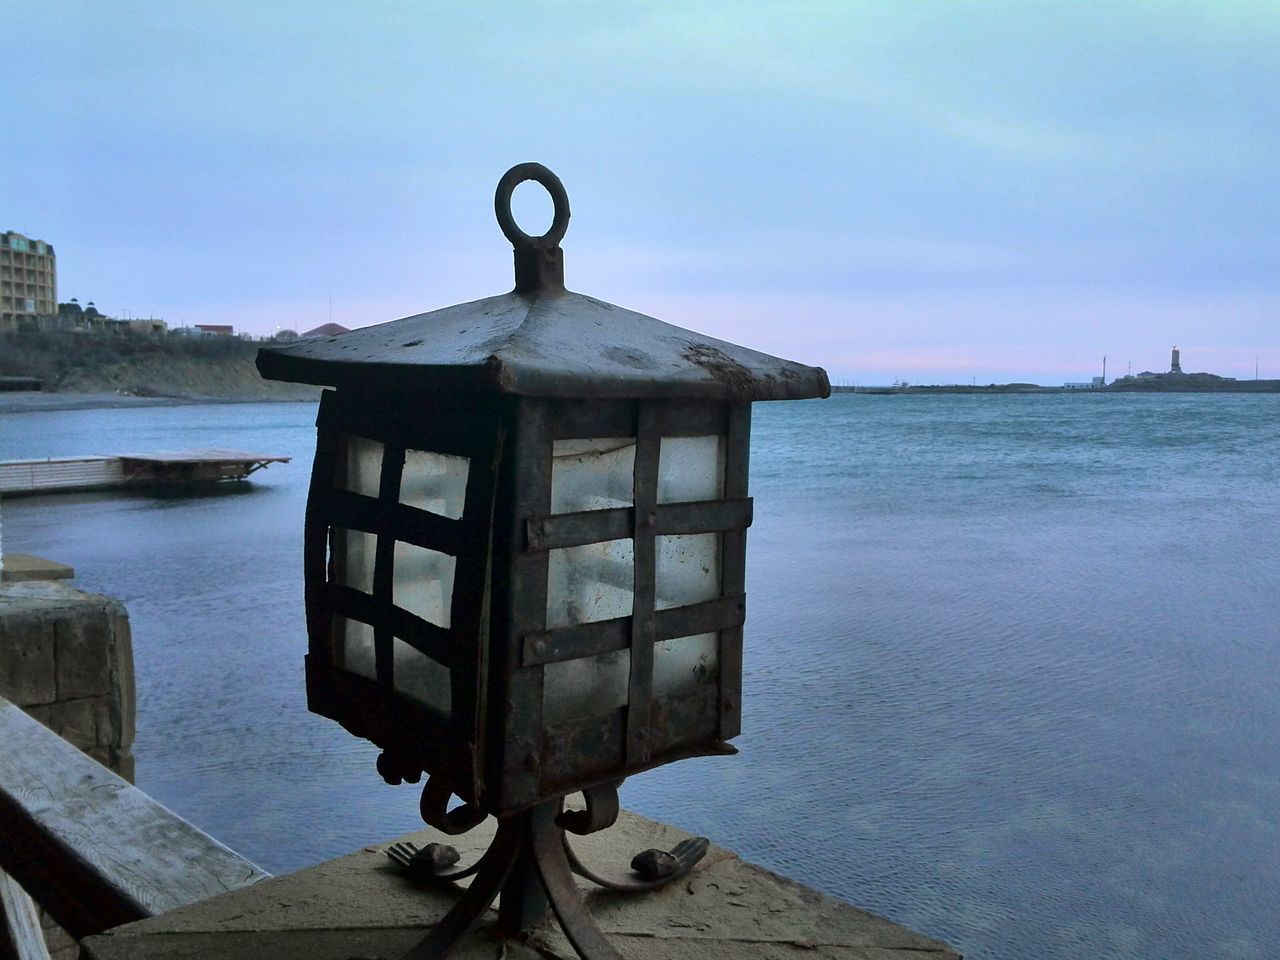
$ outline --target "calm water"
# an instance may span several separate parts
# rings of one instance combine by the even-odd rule
[[[1280,927],[1280,396],[1020,396],[848,397],[755,407],[745,715],[740,757],[679,763],[629,781],[623,798],[634,809],[697,831],[781,872],[951,942],[972,958],[1274,958]],[[241,491],[190,499],[82,495],[5,502],[5,546],[74,564],[79,586],[121,597],[132,615],[139,690],[138,785],[272,872],[283,872],[418,827],[416,787],[387,788],[373,771],[374,750],[304,708],[300,535],[313,433],[312,405],[272,404],[34,413],[0,417],[0,458],[219,445],[297,457]]]

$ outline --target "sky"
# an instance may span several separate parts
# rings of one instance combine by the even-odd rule
[[[723,339],[826,368],[835,383],[1065,382],[1133,371],[1166,369],[1175,343],[1185,370],[1280,378],[1280,4],[1274,0],[817,2],[488,3],[358,2],[8,2],[1,29],[25,55],[9,62],[1,105],[0,226],[54,244],[60,292],[116,316],[161,316],[171,324],[226,323],[256,335],[335,322],[355,328],[510,290],[511,250],[493,220],[493,189],[504,171],[522,160],[546,163],[565,183],[573,213],[563,245],[567,287]],[[535,183],[515,191],[518,222],[532,234],[550,223],[550,201]]]

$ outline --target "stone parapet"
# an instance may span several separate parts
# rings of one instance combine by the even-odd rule
[[[412,879],[398,870],[385,854],[389,842],[285,876],[273,878],[84,940],[86,956],[95,960],[231,960],[266,956],[277,960],[344,960],[401,957],[425,936],[458,900],[458,886]],[[691,874],[650,893],[617,895],[578,881],[594,918],[615,950],[628,960],[962,960],[950,947],[743,861],[730,851],[713,845]],[[615,827],[572,841],[585,862],[602,871],[622,874],[634,853],[652,847],[668,849],[689,836],[679,829],[623,811]],[[490,909],[474,933],[457,945],[449,960],[577,960],[578,955],[554,922],[532,932],[525,943],[495,937],[496,911]],[[468,863],[485,849],[493,836],[492,821],[463,836],[451,838],[429,829],[398,839],[419,846],[434,842],[455,845]]]
[[[52,580],[0,583],[0,694],[130,782],[134,775],[132,748],[135,735],[134,681],[130,627],[125,607],[112,598],[84,593]]]
[[[124,606],[114,598],[84,593],[54,580],[0,581],[0,694],[124,779],[134,780],[135,690],[130,625]],[[52,960],[72,960],[79,953],[75,943],[42,912],[41,919]]]

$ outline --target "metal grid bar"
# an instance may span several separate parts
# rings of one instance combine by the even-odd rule
[[[661,443],[654,404],[639,404],[637,412],[634,472],[634,522],[633,545],[634,580],[628,704],[626,712],[626,762],[628,766],[647,762],[650,751],[650,708],[652,697],[656,552],[657,478]]]
[[[552,457],[551,404],[523,398],[517,402],[515,449],[509,461],[513,474],[508,481],[513,500],[514,519],[508,532],[507,552],[513,573],[506,598],[511,612],[502,652],[506,661],[495,673],[507,678],[507,689],[502,692],[510,706],[498,746],[502,760],[499,806],[509,809],[541,799],[543,676],[542,667],[519,669],[520,645],[524,634],[546,630],[547,585],[549,557],[545,551],[525,551],[525,528],[527,520],[550,512]]]
[[[723,741],[737,736],[741,729],[741,708],[743,629],[741,624],[719,631],[719,739]],[[724,497],[741,500],[748,498],[750,430],[750,403],[732,404],[728,410]],[[721,577],[721,593],[727,596],[745,594],[746,528],[726,531],[722,534]]]
[[[388,531],[378,535],[376,548],[373,581],[376,676],[381,687],[390,691],[394,686],[393,629],[390,612],[393,602],[395,535]],[[384,443],[379,492],[379,501],[384,506],[398,502],[404,459],[404,446]]]

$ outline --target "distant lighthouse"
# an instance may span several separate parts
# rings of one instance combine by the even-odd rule
[[[1170,374],[1183,374],[1180,363],[1180,352],[1178,347],[1174,346],[1172,350]]]

